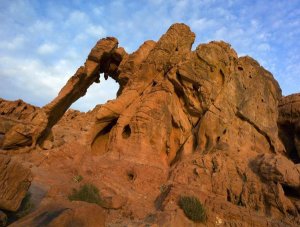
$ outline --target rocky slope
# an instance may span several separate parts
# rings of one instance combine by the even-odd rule
[[[275,226],[296,226],[300,224],[300,175],[298,143],[299,113],[299,96],[282,97],[280,88],[273,76],[250,57],[239,57],[229,44],[222,42],[213,42],[199,45],[194,51],[190,50],[196,36],[185,24],[175,24],[156,42],[147,40],[135,53],[127,54],[114,37],[100,40],[92,50],[84,66],[80,67],[55,99],[49,104],[41,108],[36,108],[18,101],[14,103],[0,100],[2,153],[31,170],[33,177],[30,189],[34,206],[28,215],[13,223],[16,226],[54,226],[58,225],[101,226]],[[90,84],[99,80],[99,73],[112,77],[120,84],[117,98],[97,107],[92,112],[82,113],[70,110],[65,113],[71,104],[85,93]],[[73,188],[77,188],[90,182],[98,188],[102,201],[100,206],[82,202],[72,202],[67,199]],[[204,206],[207,218],[205,223],[192,222],[177,203],[182,196],[196,197]]]

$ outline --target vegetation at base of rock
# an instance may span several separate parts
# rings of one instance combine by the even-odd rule
[[[190,219],[195,222],[205,222],[207,218],[205,208],[197,198],[193,196],[181,196],[179,200],[179,205],[184,212],[186,216]]]
[[[99,194],[99,191],[97,187],[92,184],[84,184],[78,189],[80,190],[73,189],[73,190],[72,194],[68,196],[68,199],[71,201],[84,201],[89,203],[93,203],[97,204],[101,206],[103,203],[103,202]]]
[[[31,194],[29,191],[24,198],[18,211],[16,214],[17,219],[18,218],[21,218],[25,216],[30,213],[33,209],[34,208],[34,204],[31,201]]]
[[[77,175],[73,177],[73,181],[77,183],[81,182],[83,179],[84,178],[80,175]]]

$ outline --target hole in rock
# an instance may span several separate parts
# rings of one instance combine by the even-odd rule
[[[285,196],[289,197],[290,198],[300,200],[300,191],[296,189],[286,185],[282,184],[282,187],[284,191]]]
[[[198,84],[193,84],[193,89],[197,91],[199,91],[200,87],[200,85]]]
[[[115,80],[110,77],[109,76],[107,80],[104,79],[104,75],[100,73],[100,83],[93,83],[88,89],[85,95],[79,99],[74,103],[72,105],[70,108],[86,112],[93,109],[96,105],[105,103],[109,100],[112,100],[116,98],[116,95],[119,89],[119,85]]]
[[[126,125],[123,129],[122,136],[125,140],[126,139],[130,137],[131,133],[131,129],[129,125]]]
[[[231,194],[228,188],[227,190],[227,201],[230,202],[232,201],[231,196]]]
[[[129,181],[134,181],[136,179],[136,175],[134,171],[133,170],[129,170],[128,172],[127,170],[127,177]]]
[[[109,134],[112,129],[116,124],[117,123],[117,119],[114,119],[104,128],[98,133],[94,140],[92,144],[92,152],[95,154],[102,154],[106,152],[106,146],[108,142],[109,138]]]
[[[297,133],[295,129],[294,125],[290,124],[285,124],[287,125],[278,125],[280,129],[279,132],[279,136],[285,147],[287,151],[287,154],[288,158],[296,164],[300,163],[300,158],[297,151],[294,140],[294,135],[298,134]]]
[[[154,80],[152,83],[152,87],[156,86],[157,84],[158,83]]]
[[[239,66],[238,65],[238,70],[242,71],[243,69],[243,67]]]

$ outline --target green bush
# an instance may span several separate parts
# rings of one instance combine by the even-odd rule
[[[85,184],[81,186],[79,190],[73,189],[73,190],[72,194],[68,196],[68,199],[71,201],[84,201],[90,203],[94,203],[100,205],[103,203],[99,194],[99,192],[98,188],[91,184]]]
[[[198,198],[191,196],[181,196],[179,200],[179,205],[184,212],[187,217],[195,222],[205,222],[207,218],[205,209],[204,207],[198,199]]]

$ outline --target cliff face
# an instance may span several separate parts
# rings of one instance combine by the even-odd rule
[[[97,186],[103,198],[107,225],[133,225],[156,224],[164,226],[188,226],[195,223],[188,219],[178,205],[178,199],[182,196],[196,196],[205,207],[207,214],[206,225],[273,226],[300,224],[299,216],[300,208],[300,167],[292,156],[295,152],[288,148],[288,139],[283,139],[284,145],[278,135],[278,105],[282,97],[280,87],[271,74],[250,57],[239,57],[229,44],[222,42],[211,42],[207,44],[200,44],[193,52],[191,49],[195,36],[188,26],[174,23],[158,42],[146,41],[135,53],[127,54],[122,48],[118,48],[116,39],[112,38],[100,40],[92,50],[84,66],[80,68],[58,95],[51,103],[38,110],[39,121],[27,123],[28,116],[2,132],[3,148],[12,150],[3,151],[8,155],[13,153],[14,159],[30,164],[34,173],[33,185],[38,185],[45,194],[43,205],[22,222],[34,226],[36,217],[47,209],[47,201],[57,201],[57,209],[68,208],[75,205],[67,201],[68,193],[79,184],[73,182],[74,175],[80,175],[84,179],[81,184],[89,182]],[[117,98],[98,107],[86,114],[70,111],[51,129],[74,100],[85,94],[90,83],[98,81],[100,72],[115,79],[120,85]],[[281,100],[279,125],[287,124],[286,114],[289,107]],[[6,117],[2,122],[17,118],[0,109]],[[37,152],[36,143],[46,150]],[[287,135],[280,126],[281,139]],[[31,150],[24,148],[24,145],[32,145]],[[30,124],[30,133],[24,133]],[[297,118],[292,125],[300,123]],[[52,186],[46,186],[50,181]],[[296,135],[295,143],[298,148]]]

